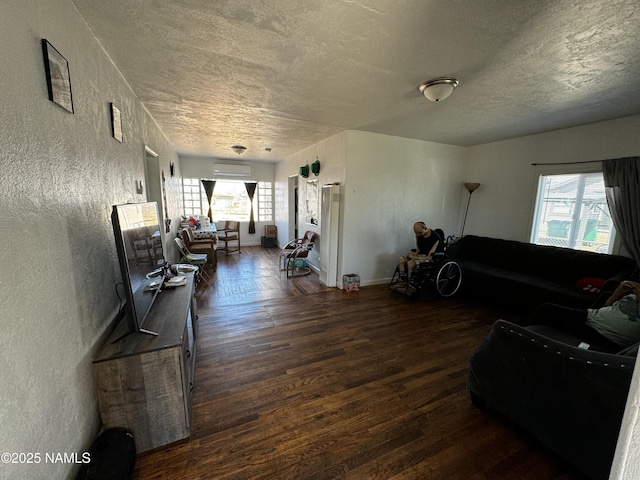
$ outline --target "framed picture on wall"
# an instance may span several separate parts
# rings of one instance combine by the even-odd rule
[[[123,142],[122,125],[121,113],[119,109],[112,103],[110,105],[111,116],[112,130],[112,134],[114,138],[118,141],[122,143]]]
[[[42,39],[42,44],[44,59],[47,83],[49,99],[70,113],[74,113],[69,67],[67,60],[45,39]]]

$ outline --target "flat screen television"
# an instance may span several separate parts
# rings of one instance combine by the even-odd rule
[[[156,202],[143,202],[117,205],[113,205],[112,220],[116,245],[122,277],[125,301],[125,315],[129,333],[145,333],[154,335],[156,333],[143,329],[143,324],[164,281],[163,265],[165,259],[160,227],[161,225]]]

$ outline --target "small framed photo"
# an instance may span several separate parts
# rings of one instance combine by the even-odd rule
[[[42,39],[42,43],[49,99],[70,113],[74,113],[69,67],[67,60],[45,39]]]
[[[110,105],[111,116],[112,130],[113,137],[118,141],[122,143],[123,142],[122,125],[121,113],[119,109],[112,103]]]

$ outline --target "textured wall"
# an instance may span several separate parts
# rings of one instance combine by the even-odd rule
[[[100,426],[93,381],[91,359],[106,330],[115,317],[119,305],[114,286],[120,279],[110,217],[111,204],[147,199],[135,192],[135,180],[144,180],[144,144],[158,153],[163,170],[177,158],[165,137],[141,105],[68,0],[2,0],[0,8],[3,65],[0,80],[0,230],[3,241],[0,282],[0,371],[2,375],[0,410],[0,448],[1,452],[82,452],[87,448]],[[68,59],[76,113],[69,114],[48,100],[40,38],[46,38]],[[77,469],[72,463],[54,464],[43,462],[34,465],[0,464],[0,478],[67,478]],[[114,102],[122,112],[124,144],[111,138],[109,103]],[[169,216],[178,216],[177,178],[168,180]]]

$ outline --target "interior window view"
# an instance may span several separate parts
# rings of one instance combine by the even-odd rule
[[[541,245],[550,245],[603,253],[611,253],[615,234],[614,226],[608,209],[603,178],[601,174],[573,174],[569,175],[541,175],[532,232],[532,242]]]
[[[635,367],[640,342],[640,68],[640,3],[632,0],[498,2],[489,0],[232,1],[2,0],[0,38],[6,53],[1,72],[0,224],[5,243],[0,281],[2,405],[0,409],[0,479],[149,480],[165,479],[260,480],[638,480],[640,472],[640,369]]]
[[[272,221],[273,215],[272,182],[247,182],[257,184],[257,191],[252,199],[250,199],[244,182],[217,180],[214,187],[213,195],[210,203],[200,179],[182,178],[182,187],[183,215],[188,216],[206,214],[210,207],[215,214],[214,220],[226,218],[239,221],[249,221],[251,206],[256,210],[258,221]]]

